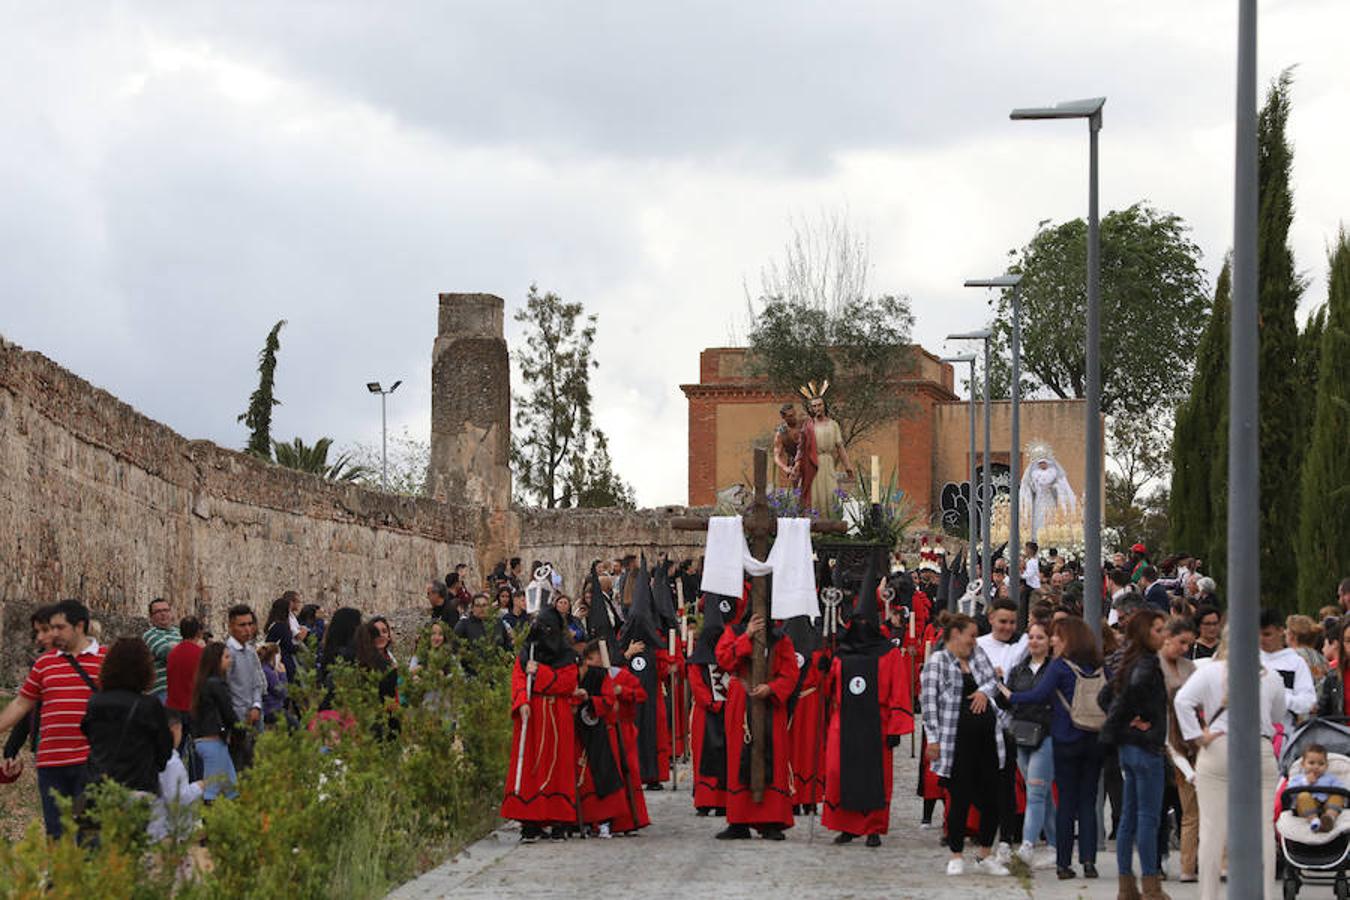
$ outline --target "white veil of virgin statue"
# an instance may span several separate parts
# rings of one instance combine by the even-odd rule
[[[1056,460],[1052,449],[1047,444],[1037,443],[1027,447],[1027,456],[1030,461],[1023,474],[1020,487],[1020,504],[1029,514],[1031,522],[1030,539],[1036,541],[1038,531],[1044,526],[1050,514],[1056,507],[1068,514],[1073,514],[1077,507],[1077,500],[1063,468]]]

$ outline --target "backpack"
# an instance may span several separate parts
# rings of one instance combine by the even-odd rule
[[[1080,730],[1093,733],[1100,732],[1106,719],[1106,714],[1098,702],[1098,696],[1106,682],[1104,669],[1100,669],[1094,674],[1087,674],[1066,659],[1066,663],[1075,676],[1075,688],[1072,704],[1067,700],[1061,691],[1056,691],[1059,700],[1067,712],[1073,725]]]

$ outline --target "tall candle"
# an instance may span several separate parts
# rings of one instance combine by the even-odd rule
[[[874,505],[880,502],[880,468],[879,457],[876,455],[871,455],[871,501]]]

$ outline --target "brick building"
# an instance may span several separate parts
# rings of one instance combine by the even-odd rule
[[[849,451],[856,465],[865,465],[872,454],[878,456],[883,480],[895,471],[899,485],[928,518],[951,513],[968,487],[969,458],[968,403],[955,393],[956,379],[952,366],[915,344],[910,374],[896,385],[907,396],[909,415],[874,430]],[[748,375],[746,348],[708,348],[700,353],[699,383],[680,385],[689,403],[688,504],[711,505],[718,490],[738,483],[751,484],[752,449],[771,446],[781,404],[801,397],[771,391],[763,378]],[[1082,492],[1084,452],[1083,400],[1024,400],[1021,406],[1021,435],[1024,448],[1039,441],[1051,446],[1077,492]],[[1009,472],[1010,403],[996,400],[992,411],[990,464],[996,485],[1006,490],[1012,479]],[[976,466],[984,466],[982,418],[978,421]],[[771,464],[771,478],[779,474]]]

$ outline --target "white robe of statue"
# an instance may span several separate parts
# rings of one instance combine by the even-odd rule
[[[1020,491],[1020,505],[1029,512],[1031,520],[1030,540],[1036,540],[1038,532],[1045,524],[1052,509],[1056,506],[1068,514],[1073,514],[1077,507],[1076,497],[1069,483],[1067,475],[1048,448],[1040,448],[1040,452],[1034,452],[1021,480]]]

